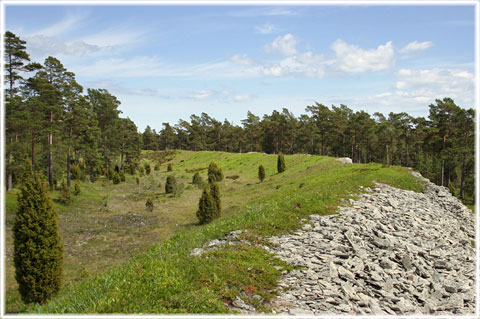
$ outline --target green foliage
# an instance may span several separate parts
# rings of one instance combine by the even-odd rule
[[[215,217],[219,217],[221,213],[222,207],[221,202],[219,185],[216,183],[211,183],[210,186],[210,193],[215,202],[217,210],[217,216]]]
[[[174,194],[176,190],[177,186],[176,179],[174,175],[169,175],[166,180],[165,187],[165,192],[168,194]]]
[[[149,163],[145,163],[144,166],[146,175],[150,175],[151,171],[151,167]]]
[[[19,285],[19,291],[23,301],[27,303],[44,303],[60,290],[63,272],[63,246],[59,235],[58,218],[46,186],[38,173],[31,173],[25,180],[18,196],[18,208],[13,229],[14,239],[14,255],[15,277]]]
[[[120,184],[121,182],[121,177],[119,173],[115,172],[114,171],[112,179],[113,183],[114,184]]]
[[[59,201],[64,204],[67,205],[72,201],[70,188],[67,185],[66,181],[64,180],[62,180],[60,191],[60,196]]]
[[[80,168],[81,167],[74,164],[72,165],[71,166],[71,178],[75,180],[84,180],[86,176],[85,171]]]
[[[136,184],[139,185],[140,183],[140,179],[137,175],[136,180]]]
[[[167,172],[169,172],[173,171],[173,166],[170,162],[167,167]]]
[[[124,182],[126,181],[126,177],[124,172],[122,171],[119,172],[119,173],[121,181]]]
[[[143,166],[139,166],[138,169],[138,170],[140,174],[140,176],[143,176],[145,174],[145,170]]]
[[[106,173],[106,177],[108,180],[112,180],[116,172],[111,168],[109,168]]]
[[[192,184],[198,186],[196,187],[201,188],[203,185],[203,180],[199,173],[197,172],[196,172],[193,177],[192,180]]]
[[[205,224],[210,222],[215,219],[218,215],[218,211],[217,206],[215,200],[205,187],[200,198],[198,208],[196,215],[198,219],[200,224]]]
[[[281,173],[285,171],[286,167],[285,160],[284,156],[282,152],[280,152],[278,156],[277,163],[277,169],[278,173]]]
[[[159,171],[160,169],[160,165],[158,162],[154,167],[155,172],[156,171]]]
[[[114,170],[117,174],[118,173],[120,172],[120,168],[117,163],[114,168]]]
[[[208,176],[208,183],[210,184],[216,182],[216,177],[213,173],[209,173]]]
[[[221,167],[220,169],[215,162],[211,162],[208,168],[208,172],[209,178],[210,180],[210,175],[213,175],[214,177],[214,181],[222,181],[224,177]]]
[[[74,186],[74,190],[73,193],[76,197],[77,196],[81,193],[81,188],[79,183],[77,182],[75,182]]]
[[[262,181],[263,183],[263,179],[264,180],[266,175],[265,170],[263,166],[264,165],[260,165],[258,169],[258,177],[261,183]]]
[[[152,212],[154,208],[154,203],[152,199],[153,198],[148,198],[145,204],[146,208],[146,210]]]
[[[128,171],[130,175],[135,175],[136,171],[136,169],[135,165],[131,164],[133,165],[129,165],[128,167]]]

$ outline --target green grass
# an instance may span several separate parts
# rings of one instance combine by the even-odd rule
[[[67,252],[72,252],[65,262],[67,284],[56,298],[47,304],[27,307],[7,303],[7,309],[37,313],[225,313],[229,311],[226,305],[240,295],[245,301],[261,307],[251,296],[258,294],[267,300],[275,295],[275,283],[280,273],[273,265],[288,266],[261,249],[249,246],[233,246],[197,257],[189,256],[189,251],[215,238],[221,238],[233,230],[246,229],[250,231],[244,236],[252,242],[262,242],[263,237],[291,231],[300,225],[300,220],[314,213],[324,215],[333,213],[342,198],[348,198],[359,192],[359,186],[373,186],[374,179],[396,187],[418,191],[423,187],[407,170],[399,167],[385,168],[378,164],[342,165],[327,157],[303,155],[286,156],[287,170],[281,174],[276,173],[276,156],[259,153],[247,154],[177,151],[172,161],[174,174],[179,182],[190,183],[193,174],[185,171],[206,167],[214,160],[223,171],[225,176],[238,175],[236,180],[226,179],[220,183],[223,210],[222,217],[207,225],[199,226],[195,216],[200,191],[195,187],[185,191],[181,199],[168,196],[155,186],[160,180],[163,186],[167,175],[165,162],[158,172],[152,170],[152,176],[142,178],[142,185],[137,188],[134,177],[127,175],[127,183],[113,186],[103,181],[85,185],[86,190],[71,207],[59,207],[61,226],[67,220],[75,225],[65,226],[75,239],[64,238]],[[129,227],[128,223],[119,222],[118,218],[129,208],[141,213],[148,222],[146,226]],[[145,198],[155,193],[155,210],[150,214],[145,211]],[[267,178],[261,183],[257,180],[258,165],[266,167]],[[103,195],[109,193],[107,212],[101,208]],[[14,205],[7,193],[7,221]],[[12,270],[6,274],[11,292],[14,288]],[[75,265],[81,261],[85,268],[83,279]],[[77,248],[78,239],[86,233],[87,243]],[[93,213],[87,210],[92,206],[99,206]],[[206,181],[206,169],[199,172]],[[87,219],[95,220],[88,224]],[[83,212],[74,212],[78,208]]]

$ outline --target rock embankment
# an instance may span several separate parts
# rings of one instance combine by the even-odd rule
[[[475,250],[473,242],[475,237],[474,214],[444,188],[427,182],[426,191],[422,193],[401,190],[382,184],[362,195],[349,206],[340,207],[337,215],[324,216],[310,215],[310,222],[293,234],[270,238],[275,247],[267,248],[272,252],[291,264],[304,267],[285,274],[278,284],[284,290],[273,303],[273,308],[282,313],[299,314],[318,314],[333,313],[356,314],[472,314],[475,310]]]
[[[274,313],[303,314],[473,314],[475,310],[475,215],[445,188],[434,185],[426,180],[426,188],[423,193],[401,190],[380,183],[373,189],[368,189],[355,201],[351,200],[348,206],[339,207],[338,214],[326,216],[310,215],[308,223],[294,233],[268,239],[273,245],[263,247],[289,263],[300,268],[290,272],[284,271],[279,283],[281,294],[268,305]],[[213,249],[218,246],[238,244],[237,231],[222,240],[211,241],[205,249]],[[256,313],[255,309],[238,298],[235,309],[244,313]],[[204,249],[195,249],[191,255],[201,255]]]

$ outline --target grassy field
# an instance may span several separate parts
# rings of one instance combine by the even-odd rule
[[[304,155],[286,156],[287,170],[281,174],[276,173],[276,156],[259,153],[237,154],[218,152],[201,152],[177,151],[172,160],[173,172],[166,173],[167,162],[157,171],[152,170],[151,175],[142,177],[140,185],[136,186],[135,177],[127,174],[127,182],[116,185],[101,179],[94,183],[82,183],[82,193],[68,206],[56,203],[65,250],[65,283],[59,295],[47,304],[25,306],[20,299],[15,281],[12,257],[12,228],[16,207],[15,190],[6,195],[6,226],[7,270],[6,274],[7,312],[60,313],[224,313],[229,311],[225,304],[231,303],[237,295],[266,311],[252,296],[256,294],[267,300],[275,295],[275,283],[280,273],[274,266],[290,267],[261,249],[251,246],[237,245],[196,257],[189,256],[189,251],[213,239],[222,237],[234,230],[247,229],[246,238],[251,242],[261,242],[263,237],[290,231],[300,225],[300,219],[314,213],[323,215],[333,213],[342,198],[348,198],[358,191],[358,186],[372,186],[374,180],[405,189],[420,190],[422,185],[409,174],[407,170],[399,167],[385,168],[378,164],[357,164],[345,166],[327,157]],[[226,177],[220,184],[223,210],[221,218],[207,225],[198,226],[195,214],[201,191],[190,184],[194,170],[206,168],[212,160],[222,168]],[[180,198],[164,194],[165,177],[172,173],[187,187]],[[267,178],[260,184],[257,175],[259,164],[266,168]],[[145,210],[145,202],[148,197],[154,198],[155,209],[151,212]],[[143,156],[152,159],[154,154],[147,152]],[[199,171],[205,181],[206,169]],[[53,198],[59,197],[54,191]]]

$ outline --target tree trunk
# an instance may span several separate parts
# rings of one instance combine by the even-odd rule
[[[388,142],[386,145],[386,156],[387,166],[389,166],[389,157]]]
[[[7,185],[7,191],[10,191],[12,188],[12,170],[11,165],[13,158],[12,152],[13,144],[11,136],[9,139],[10,145],[10,147],[8,161],[9,169],[8,167]]]
[[[124,154],[125,142],[123,139],[122,143],[121,158],[121,171],[124,171]]]
[[[71,183],[71,163],[70,165],[71,159],[71,147],[70,142],[72,138],[72,133],[73,129],[71,126],[69,134],[69,142],[67,152],[67,186],[70,187]]]
[[[464,200],[464,192],[465,178],[465,174],[466,158],[466,154],[464,154],[462,162],[461,172],[461,176],[460,193],[460,199]]]
[[[49,155],[48,162],[48,175],[49,185],[53,187],[53,152],[52,154],[53,136],[52,130],[53,122],[53,113],[54,112],[50,111],[50,131],[48,134]]]
[[[444,159],[442,159],[441,170],[441,186],[444,186]]]

